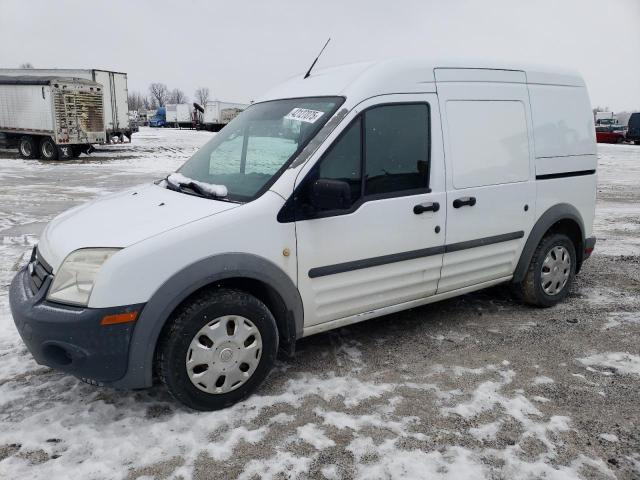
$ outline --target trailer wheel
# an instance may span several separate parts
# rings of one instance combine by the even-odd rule
[[[51,138],[47,137],[41,141],[40,146],[40,153],[43,160],[50,161],[58,159],[58,149],[56,145]]]
[[[26,159],[32,159],[37,158],[39,152],[37,143],[34,137],[30,136],[21,136],[19,146],[19,151],[22,157]]]

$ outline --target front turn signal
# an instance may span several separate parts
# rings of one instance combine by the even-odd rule
[[[133,322],[137,319],[138,312],[128,312],[124,313],[104,316],[100,323],[102,326]]]

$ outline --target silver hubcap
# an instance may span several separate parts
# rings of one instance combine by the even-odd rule
[[[566,284],[569,278],[571,270],[571,259],[568,250],[562,246],[556,246],[551,249],[546,256],[542,266],[541,279],[541,284],[545,293],[549,295],[555,295],[562,291]]]
[[[199,389],[205,392],[215,394],[226,393],[236,389],[246,382],[255,371],[260,361],[262,350],[262,341],[260,333],[256,326],[248,319],[240,316],[226,315],[215,319],[200,330],[191,341],[186,358],[186,369],[191,382]]]

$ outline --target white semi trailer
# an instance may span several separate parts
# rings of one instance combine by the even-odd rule
[[[239,103],[225,102],[217,100],[206,102],[204,109],[203,120],[203,126],[205,130],[218,131],[222,128],[240,113],[248,107],[248,105]]]
[[[89,150],[92,144],[105,142],[105,132],[103,120],[103,87],[98,83],[84,79],[35,76],[0,76],[0,133],[6,146],[18,146],[21,156],[25,158],[40,158],[47,160],[75,157]]]
[[[103,122],[105,131],[103,142],[109,143],[113,136],[131,138],[132,130],[129,120],[127,77],[126,73],[117,72],[95,69],[0,69],[0,75],[19,76],[27,75],[32,76],[78,78],[94,81],[102,85],[104,102],[103,115]]]

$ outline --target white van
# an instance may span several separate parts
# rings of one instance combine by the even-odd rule
[[[331,68],[287,81],[244,111],[173,174],[163,180],[101,198],[63,213],[47,226],[29,264],[14,278],[9,295],[17,329],[37,361],[97,384],[131,388],[151,386],[156,373],[178,400],[193,408],[207,410],[231,405],[254,390],[267,377],[279,348],[291,354],[298,338],[503,283],[512,283],[526,304],[549,308],[566,297],[574,277],[595,246],[592,230],[596,187],[596,151],[593,117],[584,81],[576,74],[523,68],[433,64],[419,60],[392,60]]]

